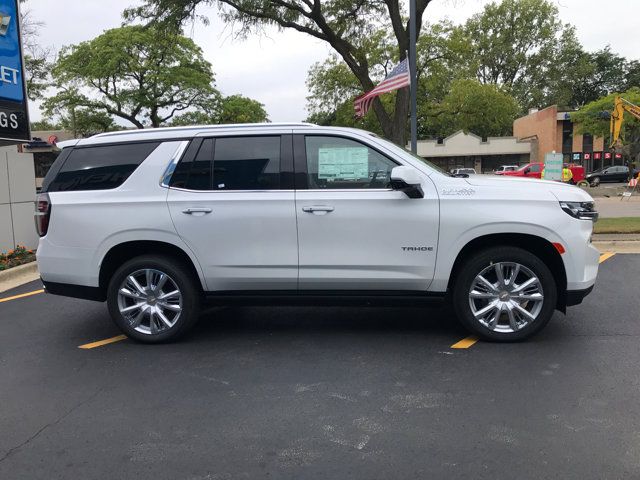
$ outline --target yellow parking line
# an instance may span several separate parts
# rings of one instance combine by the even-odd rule
[[[38,290],[21,294],[5,298],[0,298],[0,303],[1,303],[13,300],[30,296],[42,293],[44,292],[44,289],[39,289],[41,290]]]
[[[82,345],[77,348],[84,349],[90,349],[117,342],[129,338],[125,335],[119,335],[117,336],[98,341]]]
[[[469,337],[463,339],[452,345],[450,348],[457,349],[466,349],[470,347],[475,344],[478,340],[478,338],[473,336],[469,336]]]
[[[602,254],[601,254],[599,259],[599,263],[602,263],[615,255],[615,253],[613,252],[606,252]]]

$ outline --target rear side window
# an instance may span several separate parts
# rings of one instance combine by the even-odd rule
[[[161,142],[147,142],[145,143],[132,143],[79,148],[72,149],[53,180],[46,185],[48,192],[63,191],[98,190],[118,188]]]
[[[193,142],[176,168],[170,182],[170,186],[192,190],[271,190],[280,188],[281,136],[251,136],[249,137],[225,137],[214,139],[205,139],[197,148],[197,142]],[[193,150],[198,148],[197,152]]]
[[[215,143],[213,167],[213,190],[259,190],[278,189],[280,185],[280,136],[274,137],[250,137],[218,138]]]

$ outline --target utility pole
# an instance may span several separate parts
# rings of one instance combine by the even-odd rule
[[[410,22],[409,34],[410,38],[409,53],[410,87],[410,117],[411,139],[411,150],[414,154],[417,153],[417,83],[416,38],[417,34],[416,15],[416,0],[410,0],[410,15],[409,24]]]

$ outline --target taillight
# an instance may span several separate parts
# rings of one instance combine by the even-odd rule
[[[51,210],[51,205],[49,195],[46,193],[41,193],[37,195],[35,207],[35,223],[37,232],[40,237],[46,236],[48,229]]]

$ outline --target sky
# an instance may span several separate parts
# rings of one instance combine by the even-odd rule
[[[305,109],[307,93],[305,83],[308,69],[315,62],[324,60],[332,51],[323,42],[294,31],[267,30],[263,36],[240,40],[234,38],[232,28],[219,20],[213,7],[202,7],[198,12],[209,16],[211,21],[208,26],[198,23],[185,31],[203,50],[206,59],[212,63],[217,87],[224,95],[241,94],[256,99],[265,105],[270,120],[275,122],[300,121],[308,116]],[[34,19],[45,23],[39,30],[39,43],[56,51],[61,47],[93,38],[107,29],[117,27],[122,23],[121,12],[126,8],[135,4],[137,0],[29,0],[26,4]],[[576,26],[579,39],[587,50],[598,50],[610,44],[613,51],[630,59],[640,59],[640,37],[637,33],[637,20],[640,16],[640,0],[615,0],[615,12],[625,12],[625,14],[611,13],[603,0],[554,0],[559,9],[561,21]],[[460,23],[481,10],[488,0],[433,0],[425,12],[425,21],[434,22],[447,18],[456,23]],[[37,102],[29,107],[33,121],[41,117]]]

